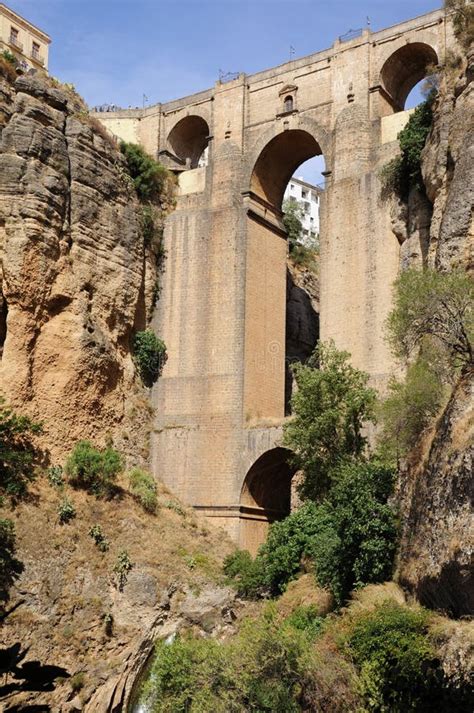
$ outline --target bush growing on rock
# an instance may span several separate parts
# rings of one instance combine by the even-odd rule
[[[40,433],[42,429],[41,424],[36,423],[26,416],[18,415],[6,405],[4,399],[0,397],[0,493],[16,498],[23,496],[27,489],[28,484],[34,477],[34,461],[37,454],[32,441],[34,435]]]
[[[453,364],[467,369],[472,368],[474,361],[474,281],[470,275],[463,271],[455,271],[444,273],[433,270],[423,270],[411,269],[402,272],[395,284],[394,295],[394,306],[387,323],[390,343],[396,356],[407,359],[422,348],[427,338],[432,339],[444,348],[446,357],[450,359]]]
[[[66,473],[75,487],[82,488],[97,496],[104,496],[109,495],[113,492],[115,480],[118,474],[123,468],[123,461],[121,456],[117,451],[110,447],[100,450],[96,448],[88,441],[80,441],[76,445],[66,463],[65,468]]]
[[[406,201],[411,188],[422,189],[424,184],[421,172],[421,154],[432,125],[432,103],[433,99],[431,95],[427,100],[420,104],[411,115],[406,125],[398,135],[401,154],[390,161],[382,168],[380,176],[382,184],[382,197],[387,198],[393,194]]]
[[[163,341],[156,336],[151,329],[136,332],[133,342],[133,354],[143,382],[146,386],[151,387],[156,381],[160,375],[167,358],[166,347]]]
[[[166,168],[149,156],[143,148],[137,144],[129,143],[122,141],[120,144],[120,149],[126,160],[129,173],[132,179],[134,187],[139,198],[142,202],[149,201],[156,202],[160,200],[161,196],[168,172]]]
[[[212,639],[195,638],[190,635],[178,636],[172,644],[161,643],[157,648],[150,677],[144,687],[140,702],[146,702],[150,711],[169,711],[197,713],[202,710],[220,713],[254,711],[273,713],[296,713],[302,710],[318,710],[311,707],[313,693],[318,689],[320,694],[325,681],[319,685],[318,668],[311,654],[311,645],[320,630],[310,612],[302,612],[281,622],[271,607],[260,618],[247,621],[236,638],[222,644]],[[328,712],[344,710],[339,701],[323,709]]]
[[[64,498],[59,505],[58,510],[59,522],[62,524],[66,524],[76,516],[76,510],[74,505],[68,498]]]
[[[158,504],[156,483],[150,474],[138,468],[135,468],[130,471],[129,475],[130,489],[132,493],[147,512],[154,513],[156,512]]]
[[[10,587],[23,569],[21,562],[15,557],[16,539],[14,523],[9,519],[1,519],[0,520],[0,614],[3,610],[2,603],[8,601]]]
[[[428,630],[428,615],[422,610],[411,610],[388,600],[380,607],[359,617],[348,637],[348,650],[360,672],[359,688],[369,711],[392,711],[396,713],[437,709],[440,699],[441,690],[438,666],[433,648],[427,636]]]

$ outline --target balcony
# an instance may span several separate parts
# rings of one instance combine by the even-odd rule
[[[34,51],[31,54],[31,59],[42,66],[46,65],[45,64],[45,60],[43,56],[39,53]]]
[[[23,44],[19,41],[17,37],[13,35],[11,35],[9,39],[9,42],[10,46],[18,50],[18,51],[23,53]]]

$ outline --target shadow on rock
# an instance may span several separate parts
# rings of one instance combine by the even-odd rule
[[[0,700],[17,692],[49,692],[55,690],[56,680],[60,678],[69,678],[70,674],[67,670],[59,666],[41,664],[39,661],[24,661],[29,649],[22,649],[21,644],[17,643],[10,647],[0,650],[0,673],[3,677],[3,683],[0,687]],[[50,710],[46,707],[30,706],[28,707],[12,708],[8,710]]]

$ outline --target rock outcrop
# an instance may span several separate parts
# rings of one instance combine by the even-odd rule
[[[291,364],[297,362],[305,362],[311,355],[319,339],[319,281],[318,276],[314,269],[296,264],[289,258],[287,268],[286,324],[286,366],[285,389],[285,401],[288,411],[292,392],[294,387],[294,380],[290,368]]]
[[[474,613],[474,540],[473,519],[474,487],[474,379],[472,374],[464,377],[457,385],[431,439],[428,456],[402,474],[400,488],[403,517],[402,537],[400,549],[399,582],[417,597],[424,606],[440,610],[456,618]]]
[[[64,454],[78,438],[92,437],[101,440],[118,433],[127,419],[127,397],[140,394],[130,353],[130,341],[133,327],[144,328],[146,296],[155,268],[147,256],[140,226],[139,206],[125,172],[123,157],[105,132],[91,122],[79,97],[67,87],[55,86],[53,81],[39,76],[24,75],[12,85],[0,76],[0,243],[1,267],[0,329],[1,351],[0,390],[11,405],[45,424],[41,444],[56,457]]]
[[[474,417],[473,413],[474,375],[471,369],[466,371],[455,387],[448,404],[417,453],[412,453],[407,470],[402,474],[400,483],[402,535],[398,573],[399,581],[425,605],[446,612],[451,616],[460,617],[474,613],[474,542],[472,529],[474,493],[473,469],[474,463]],[[422,260],[418,249],[412,255],[407,251],[403,266],[423,263],[439,270],[464,269],[472,274],[474,267],[474,225],[473,221],[474,185],[474,50],[469,53],[465,70],[457,80],[442,88],[434,108],[433,126],[422,156],[422,171],[428,197],[419,202],[418,219],[411,222],[415,226],[426,222],[426,199],[432,203],[432,211],[428,244],[424,244]],[[411,230],[410,223],[405,223],[407,244],[421,245],[417,230]]]

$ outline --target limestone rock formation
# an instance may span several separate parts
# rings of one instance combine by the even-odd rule
[[[433,215],[431,223],[430,236],[429,263],[439,269],[444,270],[459,266],[469,270],[474,270],[474,219],[473,215],[474,195],[474,82],[474,47],[470,48],[464,70],[452,87],[443,92],[435,107],[433,127],[422,156],[422,172],[428,198],[433,205]]]
[[[304,266],[297,265],[289,258],[287,266],[286,326],[286,364],[285,393],[287,408],[289,403],[294,385],[294,381],[289,367],[290,363],[306,361],[312,353],[319,338],[319,281],[318,276],[314,270]]]
[[[427,606],[445,611],[454,616],[472,615],[474,608],[474,585],[473,570],[474,542],[472,530],[474,493],[473,471],[474,461],[474,422],[473,413],[474,375],[471,369],[457,384],[446,408],[418,454],[413,454],[400,486],[402,513],[402,536],[398,577],[401,583]],[[451,89],[443,89],[435,106],[433,127],[422,155],[422,170],[428,198],[433,207],[425,264],[440,270],[465,269],[470,273],[474,268],[474,230],[473,215],[474,191],[474,50],[468,54],[466,70]],[[413,260],[408,256],[407,265],[419,264],[418,258]],[[412,237],[408,226],[408,244]]]
[[[471,374],[458,383],[432,437],[427,457],[403,474],[401,483],[403,522],[399,569],[399,581],[426,606],[441,610],[454,617],[471,615],[474,610],[474,543],[473,518],[474,486],[474,379]]]
[[[136,377],[129,346],[133,326],[145,322],[145,283],[154,267],[147,259],[139,222],[138,204],[125,177],[123,158],[115,146],[91,124],[81,100],[72,91],[55,86],[51,79],[27,75],[19,77],[13,86],[0,77],[0,245],[2,270],[0,312],[1,362],[0,389],[11,405],[45,423],[42,444],[56,456],[64,454],[78,438],[90,437],[102,439],[114,433],[125,418],[127,395],[133,391]]]

